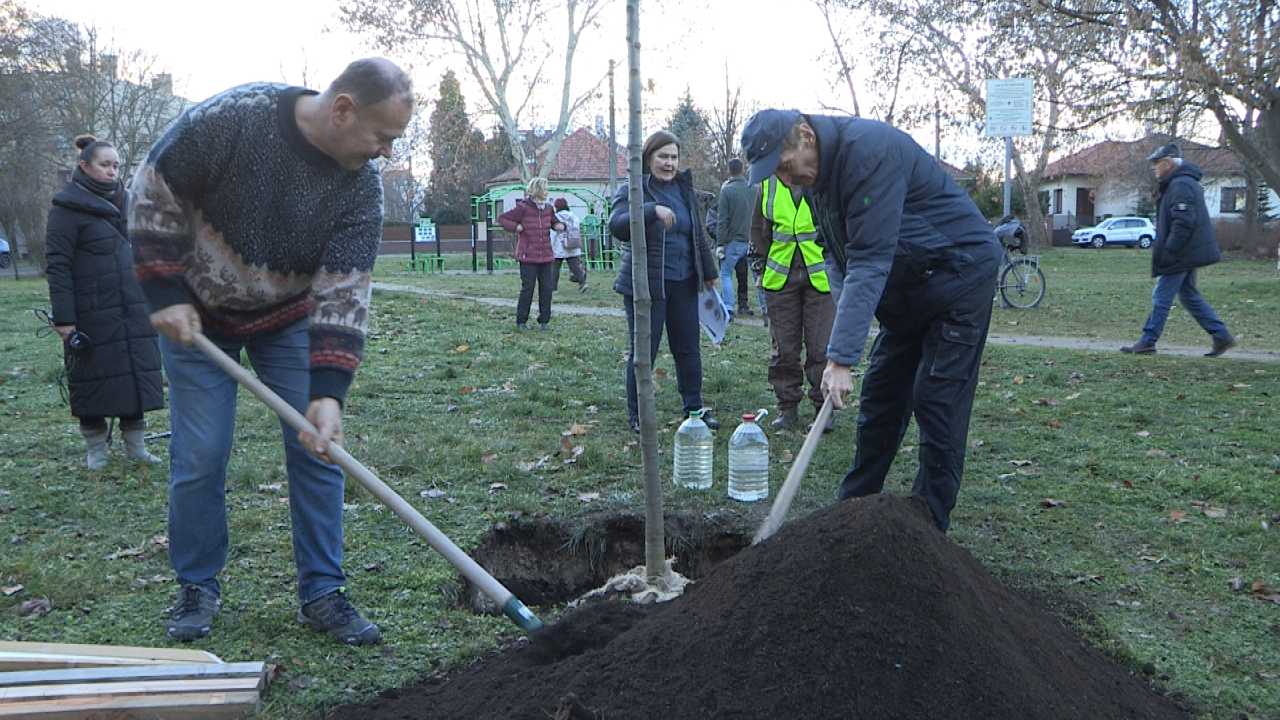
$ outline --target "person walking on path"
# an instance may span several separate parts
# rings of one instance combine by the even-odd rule
[[[62,339],[71,413],[79,419],[80,431],[86,443],[86,466],[93,471],[107,466],[110,435],[107,418],[119,418],[126,454],[132,460],[152,464],[161,462],[144,447],[144,412],[164,408],[161,362],[155,331],[150,324],[146,299],[134,273],[132,249],[127,239],[126,194],[118,179],[119,155],[112,144],[84,134],[74,141],[80,152],[70,181],[53,198],[47,224],[46,249],[48,281],[54,329]]]
[[[516,233],[515,256],[520,265],[521,288],[517,305],[516,322],[517,329],[526,331],[535,285],[538,293],[538,322],[540,330],[547,330],[551,315],[552,294],[556,285],[553,273],[558,269],[551,243],[551,232],[564,230],[564,225],[556,219],[554,208],[548,200],[549,185],[546,178],[534,177],[527,185],[525,198],[517,200],[515,207],[499,216],[499,224],[509,232]]]
[[[651,298],[651,361],[656,358],[664,327],[675,363],[678,389],[685,414],[703,409],[698,292],[701,287],[716,291],[719,282],[717,266],[699,219],[705,216],[689,170],[679,171],[680,141],[674,134],[660,130],[647,139],[642,149],[643,185],[648,281]],[[611,235],[624,244],[619,272],[613,290],[623,295],[628,324],[629,343],[625,374],[629,423],[633,431],[639,432],[637,391],[634,363],[634,309],[629,198],[629,182],[622,182],[613,199],[609,227]],[[712,430],[719,428],[719,422],[707,412],[702,418]]]
[[[354,61],[322,92],[270,83],[243,84],[214,96],[185,111],[149,153],[131,184],[130,227],[138,275],[152,311],[151,323],[159,332],[172,401],[169,500],[170,558],[180,586],[166,623],[168,637],[185,642],[208,635],[222,602],[219,575],[229,554],[225,481],[235,425],[237,383],[190,343],[199,331],[235,359],[245,349],[261,380],[309,420],[319,434],[295,433],[281,420],[300,608],[297,620],[350,645],[380,642],[380,630],[357,611],[347,598],[342,568],[344,476],[327,455],[329,443],[343,443],[343,403],[363,355],[370,306],[371,274],[382,236],[383,211],[381,174],[371,160],[388,157],[414,111],[410,79],[394,63],[378,58]]]
[[[562,265],[568,263],[571,279],[578,284],[580,293],[588,290],[586,269],[582,261],[583,247],[580,221],[570,208],[565,198],[557,198],[554,203],[556,220],[564,227],[560,230],[552,230],[551,241],[555,262],[553,274],[553,290],[557,289]]]
[[[798,406],[804,395],[805,377],[809,382],[809,396],[817,413],[824,401],[821,385],[834,314],[827,271],[824,264],[824,250],[811,208],[813,204],[803,191],[788,186],[772,175],[760,185],[759,202],[754,203],[750,233],[753,253],[765,259],[761,282],[767,298],[772,346],[768,375],[777,399],[779,415],[770,425],[779,430],[799,429]],[[834,428],[830,415],[824,433]]]
[[[738,279],[737,294],[737,312],[751,315],[747,302],[747,263],[743,261],[748,256],[753,209],[756,205],[757,188],[747,184],[743,172],[743,164],[739,158],[731,158],[728,164],[730,177],[722,184],[716,206],[716,229],[714,237],[724,250],[720,269],[721,297],[730,314],[734,315],[735,275]]]
[[[851,368],[862,356],[873,314],[881,323],[861,389],[853,465],[842,482],[837,497],[845,499],[879,492],[914,412],[920,430],[919,467],[912,493],[924,500],[937,527],[946,531],[961,483],[968,428],[982,352],[986,339],[1001,252],[991,227],[968,196],[930,155],[903,132],[879,121],[803,114],[795,111],[770,109],[756,113],[743,129],[742,144],[750,167],[748,181],[756,184],[773,175],[790,187],[813,188],[815,203],[836,216],[841,234],[829,242],[843,243],[846,271],[829,343],[822,387],[839,409],[853,388]],[[904,212],[920,219],[920,231],[905,232]]]
[[[1221,254],[1208,213],[1200,180],[1203,175],[1199,167],[1185,160],[1177,144],[1169,143],[1158,148],[1148,157],[1159,184],[1159,199],[1156,240],[1152,249],[1152,276],[1157,279],[1152,295],[1152,309],[1138,341],[1120,349],[1124,353],[1154,354],[1176,295],[1182,305],[1211,337],[1212,345],[1205,357],[1217,357],[1236,345],[1236,340],[1210,304],[1200,293],[1196,285],[1196,269],[1219,262]]]

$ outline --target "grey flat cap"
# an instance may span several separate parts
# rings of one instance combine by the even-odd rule
[[[1156,149],[1147,157],[1147,161],[1153,163],[1159,160],[1167,158],[1183,158],[1182,151],[1176,143],[1168,143]]]

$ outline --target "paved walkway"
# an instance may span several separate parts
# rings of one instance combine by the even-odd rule
[[[1120,340],[1102,340],[1073,337],[1032,336],[988,334],[988,342],[996,345],[1040,347],[1115,353],[1124,342]],[[375,290],[421,295],[440,298],[466,300],[489,306],[511,308],[516,306],[516,299],[471,296],[463,294],[429,289],[415,286],[375,282],[373,286]],[[625,317],[622,307],[596,307],[557,303],[553,307],[555,312],[560,314],[605,317]],[[1229,359],[1273,363],[1280,363],[1280,352],[1236,348],[1222,357]],[[1201,357],[1208,348],[1207,341],[1205,347],[1170,346],[1161,345],[1158,352],[1163,355]],[[758,316],[734,319],[735,324],[763,327],[763,322]]]

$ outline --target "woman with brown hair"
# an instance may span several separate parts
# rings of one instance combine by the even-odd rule
[[[706,214],[702,195],[695,191],[691,171],[679,171],[680,140],[671,132],[659,131],[647,138],[642,151],[644,204],[649,289],[651,297],[651,361],[656,358],[664,327],[676,367],[677,383],[685,414],[703,408],[698,305],[699,289],[719,287],[718,267],[707,240],[701,220]],[[639,425],[634,360],[634,311],[630,233],[629,183],[623,182],[614,197],[609,225],[611,234],[624,244],[620,270],[613,289],[623,295],[628,322],[629,351],[625,374],[630,428],[638,432]],[[701,418],[714,431],[720,424],[706,411]]]
[[[127,239],[125,213],[126,195],[118,179],[119,156],[113,145],[85,134],[74,141],[80,150],[76,167],[68,184],[54,196],[48,219],[46,243],[47,271],[54,327],[63,340],[70,404],[86,443],[86,466],[95,470],[106,467],[110,437],[107,418],[119,418],[127,456],[140,462],[157,463],[161,460],[145,450],[143,412],[164,407],[160,356],[145,297],[134,273],[132,248]]]

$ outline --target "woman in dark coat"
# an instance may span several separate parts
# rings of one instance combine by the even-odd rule
[[[54,197],[48,220],[46,244],[47,272],[55,328],[63,340],[72,415],[77,416],[87,448],[86,463],[91,470],[105,468],[110,438],[107,418],[119,417],[127,456],[149,464],[161,461],[145,450],[143,412],[163,407],[161,364],[155,333],[150,324],[148,306],[134,273],[132,250],[127,240],[124,191],[117,179],[119,158],[112,144],[83,135],[75,140],[81,154],[71,179]]]
[[[678,170],[680,142],[671,132],[659,131],[648,138],[642,152],[645,220],[649,292],[651,296],[651,360],[655,359],[664,328],[676,366],[677,384],[685,413],[703,409],[698,294],[700,288],[719,288],[719,272],[701,221],[705,214],[703,195],[694,189],[691,172]],[[623,182],[614,197],[609,225],[611,234],[624,244],[620,270],[613,289],[623,295],[628,322],[629,353],[626,368],[626,380],[629,422],[634,432],[639,430],[637,394],[634,366],[634,315],[630,234],[629,184]],[[705,411],[702,418],[713,430],[720,424]]]

